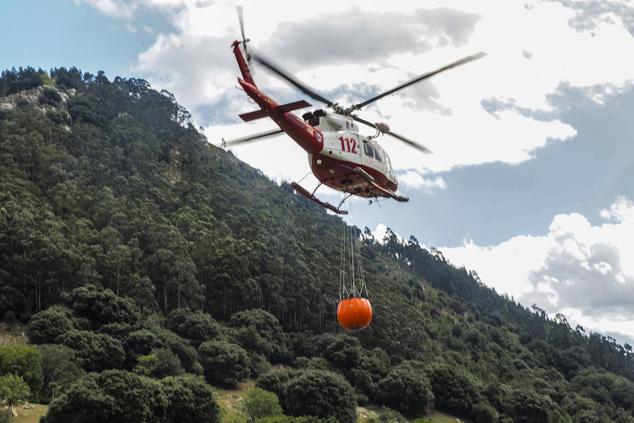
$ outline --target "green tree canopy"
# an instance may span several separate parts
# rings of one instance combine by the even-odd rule
[[[78,361],[85,371],[97,371],[120,368],[125,360],[125,353],[121,342],[114,338],[108,335],[82,330],[75,330],[73,329],[62,336],[60,342],[64,345],[74,350]]]
[[[43,379],[41,357],[40,353],[36,347],[25,345],[14,345],[12,346],[0,347],[0,375],[13,374],[20,376],[29,387],[31,392],[36,398],[41,389]]]
[[[38,313],[33,315],[29,321],[27,328],[26,333],[30,342],[34,344],[47,344],[56,343],[59,337],[75,327],[73,319],[72,311],[66,307],[59,305],[54,305]]]
[[[43,400],[48,401],[52,400],[75,381],[84,375],[85,373],[78,363],[75,356],[75,351],[63,345],[49,345],[45,344],[38,346],[41,356],[41,364],[43,376]]]
[[[427,414],[430,410],[433,404],[434,398],[429,380],[423,372],[408,365],[402,365],[396,367],[389,372],[387,376],[380,381],[378,387],[378,397],[381,402],[389,407],[397,410],[405,415],[412,415]]]
[[[287,358],[289,353],[287,345],[287,340],[278,320],[272,314],[260,309],[250,309],[233,314],[228,324],[237,330],[237,338],[241,345],[248,350],[261,354],[274,362],[279,362],[283,361]]]
[[[248,390],[244,393],[241,407],[251,423],[263,417],[282,415],[283,411],[280,405],[278,396],[274,393],[256,387]]]
[[[92,373],[80,379],[71,386],[51,403],[48,412],[43,421],[47,423],[84,423],[95,422],[100,423],[120,421],[135,423],[147,423],[160,421],[165,412],[168,402],[159,382],[130,373],[118,370],[107,370],[101,373]]]
[[[349,383],[342,376],[329,371],[307,370],[298,374],[289,381],[286,390],[285,408],[286,412],[294,416],[309,415],[324,418],[335,417],[340,423],[354,423],[356,419],[356,402],[354,392]]]
[[[202,377],[197,377],[190,375],[185,376],[167,377],[161,381],[167,402],[167,410],[165,418],[165,423],[198,422],[203,423],[215,423],[219,422],[219,410],[214,393],[210,386],[206,384]]]
[[[208,341],[201,344],[198,350],[201,363],[204,369],[205,377],[209,383],[224,386],[234,386],[249,375],[249,359],[246,351],[238,345],[223,341]]]
[[[0,404],[5,404],[15,415],[14,407],[24,403],[29,399],[31,392],[28,385],[20,375],[9,374],[8,375],[0,376]]]
[[[220,338],[223,336],[222,329],[220,325],[209,314],[200,312],[193,312],[188,309],[174,309],[167,317],[167,327],[182,337],[191,340],[192,344],[197,346],[204,342]]]

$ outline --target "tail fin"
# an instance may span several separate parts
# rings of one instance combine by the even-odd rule
[[[244,57],[240,48],[240,41],[234,41],[232,44],[233,51],[239,66],[243,79],[254,86],[256,85],[251,74],[250,69],[247,62]]]

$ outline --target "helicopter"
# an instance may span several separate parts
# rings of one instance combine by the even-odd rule
[[[380,99],[445,71],[483,57],[485,53],[470,55],[412,79],[362,102],[344,107],[324,97],[280,68],[267,58],[247,48],[249,41],[245,35],[242,8],[238,5],[237,9],[242,41],[236,40],[231,44],[242,78],[238,78],[238,82],[246,94],[261,108],[238,116],[246,122],[270,117],[280,128],[228,141],[222,140],[222,147],[244,144],[285,133],[307,152],[310,168],[319,183],[312,193],[294,181],[290,184],[297,193],[338,214],[348,214],[340,207],[353,195],[370,199],[390,198],[400,202],[408,202],[408,198],[397,193],[398,183],[389,155],[378,142],[379,135],[389,135],[424,153],[432,153],[427,147],[395,132],[385,123],[379,122],[373,123],[358,116],[356,112],[366,106]],[[328,110],[320,109],[303,114],[301,119],[291,112],[313,106],[306,101],[302,100],[280,105],[260,89],[254,81],[249,65],[252,59],[297,88],[307,96],[325,105]],[[322,185],[344,192],[344,197],[337,206],[319,199],[315,194]],[[358,123],[375,129],[376,133],[371,136],[361,135]]]

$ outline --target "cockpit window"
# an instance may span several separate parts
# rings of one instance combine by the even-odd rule
[[[369,157],[374,157],[373,150],[372,146],[367,142],[363,141],[365,155]]]

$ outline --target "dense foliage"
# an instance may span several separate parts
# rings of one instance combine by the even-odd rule
[[[62,68],[47,73],[29,68],[2,72],[0,79],[0,316],[26,323],[30,342],[40,347],[0,347],[0,376],[15,374],[27,383],[33,400],[52,401],[46,422],[173,421],[182,415],[193,421],[216,421],[219,415],[208,384],[234,385],[247,377],[257,378],[259,387],[276,394],[285,413],[353,421],[355,403],[385,405],[412,416],[426,412],[431,406],[480,422],[634,421],[634,357],[631,346],[617,344],[612,338],[571,327],[563,315],[550,318],[541,310],[526,308],[486,287],[474,272],[455,268],[436,250],[423,248],[414,237],[405,243],[389,230],[384,240],[375,240],[368,230],[357,232],[375,319],[368,330],[343,335],[332,318],[338,298],[338,247],[343,222],[293,193],[288,184],[277,185],[227,152],[210,145],[169,92],[156,92],[144,80],[105,77]],[[268,416],[262,422],[312,422],[311,418]],[[285,370],[271,369],[271,364],[283,364]]]

